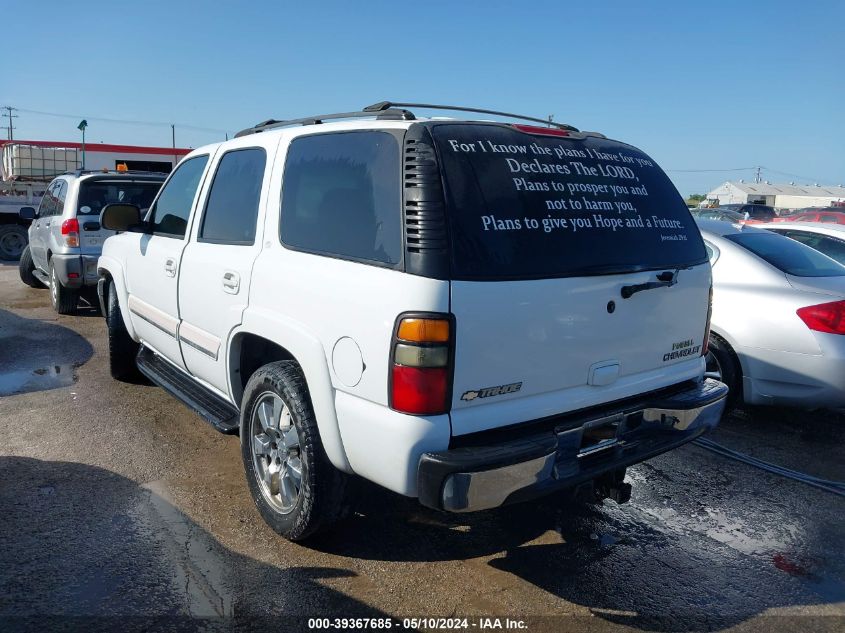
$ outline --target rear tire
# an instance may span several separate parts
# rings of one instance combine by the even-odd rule
[[[45,288],[44,284],[37,278],[33,274],[35,267],[31,254],[29,245],[27,245],[21,254],[19,264],[19,273],[21,281],[25,284],[33,288]]]
[[[706,373],[716,376],[729,387],[729,393],[727,397],[727,409],[741,405],[743,401],[742,392],[742,370],[735,353],[725,340],[711,333],[709,340],[708,352],[706,358]]]
[[[138,382],[142,376],[135,362],[140,345],[131,338],[124,323],[114,282],[108,284],[107,313],[106,319],[108,334],[110,372],[112,377],[117,380],[129,382]]]
[[[5,224],[0,226],[0,259],[8,261],[14,261],[19,259],[28,243],[28,233],[26,228],[17,224]]]
[[[50,294],[53,307],[58,314],[65,315],[70,315],[76,312],[78,300],[78,292],[63,286],[58,278],[52,260],[49,263]]]
[[[246,386],[242,400],[240,433],[243,462],[250,493],[263,518],[272,529],[291,541],[301,541],[348,516],[352,509],[354,479],[333,467],[324,451],[304,376],[298,364],[292,361],[280,361],[265,365],[254,373]]]

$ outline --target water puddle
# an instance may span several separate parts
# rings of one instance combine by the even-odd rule
[[[60,364],[42,368],[13,371],[0,374],[0,396],[46,390],[70,386],[76,381],[75,370],[76,364]]]

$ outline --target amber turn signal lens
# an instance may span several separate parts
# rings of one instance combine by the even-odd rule
[[[398,330],[398,338],[405,341],[431,343],[444,343],[448,342],[450,337],[449,326],[449,321],[444,319],[405,318],[401,321]]]

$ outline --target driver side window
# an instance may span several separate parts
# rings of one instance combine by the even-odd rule
[[[196,194],[208,160],[208,155],[194,157],[185,161],[178,166],[163,187],[150,212],[149,217],[153,234],[184,239],[187,228],[188,221]]]

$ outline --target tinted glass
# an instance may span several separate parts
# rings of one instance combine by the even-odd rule
[[[56,193],[61,181],[57,181],[50,185],[42,198],[38,211],[38,217],[47,217],[52,215],[57,207],[57,202]]]
[[[399,143],[391,133],[367,131],[306,136],[294,140],[289,149],[285,168],[281,223],[281,239],[286,245],[310,251],[388,264],[399,263],[401,255],[401,208]]]
[[[828,257],[809,247],[791,239],[770,232],[728,234],[724,238],[732,241],[753,253],[785,273],[802,277],[814,277],[845,276],[845,267],[832,260]]]
[[[258,148],[229,151],[222,158],[218,166],[209,194],[199,238],[208,241],[243,244],[253,244],[255,235],[259,201],[265,169],[266,157],[265,150]]]
[[[791,238],[813,248],[834,259],[841,264],[845,264],[845,241],[820,234],[800,231],[784,231],[783,234],[787,235]]]
[[[184,237],[192,205],[203,172],[209,156],[205,155],[192,158],[180,164],[164,186],[152,210],[151,219],[153,232],[169,236]]]
[[[432,126],[443,176],[452,242],[452,277],[459,279],[503,279],[542,278],[615,273],[686,266],[708,261],[701,236],[681,196],[661,169],[642,152],[630,146],[593,136],[580,140],[557,136],[529,134],[501,124],[443,124]]]
[[[751,213],[752,217],[756,219],[769,220],[773,219],[776,215],[773,208],[767,206],[755,205]]]
[[[80,185],[77,210],[78,215],[99,215],[105,205],[113,203],[124,203],[137,205],[141,209],[148,209],[161,186],[162,182],[128,182],[87,180]]]
[[[68,187],[67,182],[63,180],[59,184],[55,192],[56,200],[56,207],[54,211],[53,210],[53,215],[61,215],[64,210],[64,205],[66,198]]]

